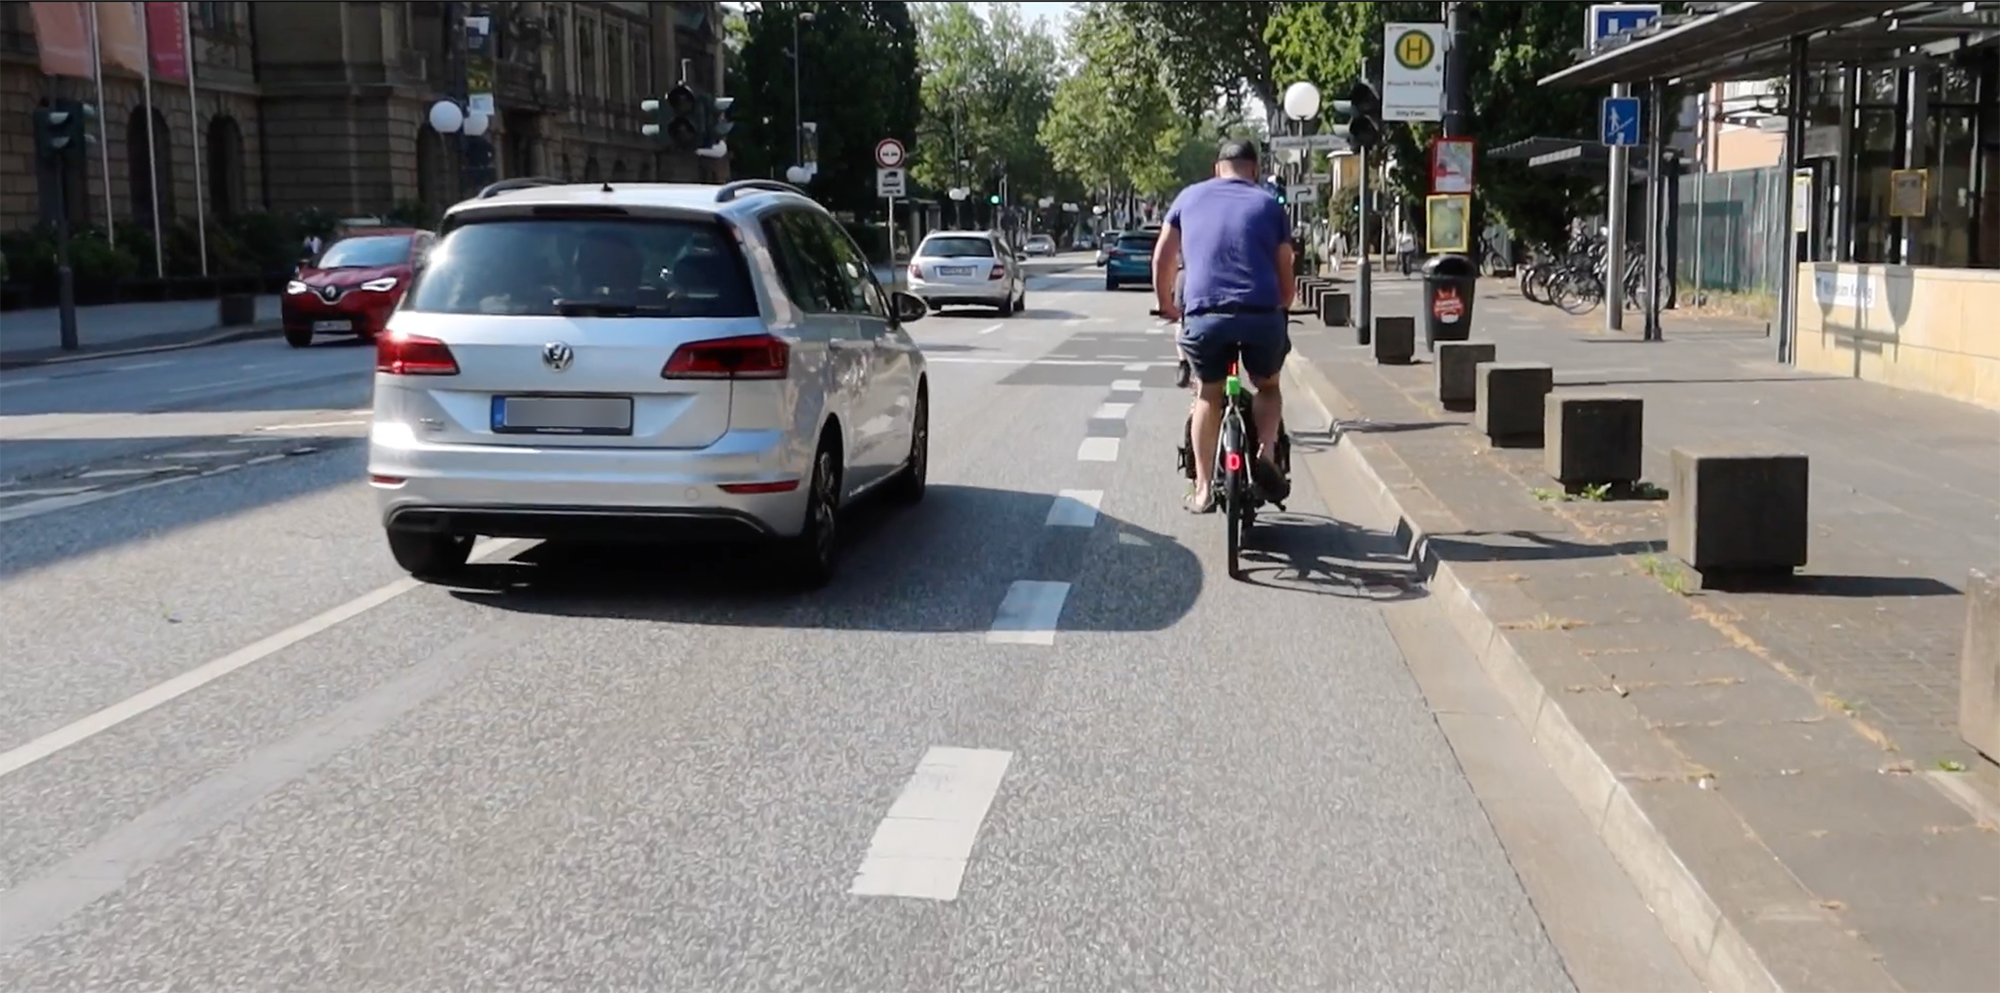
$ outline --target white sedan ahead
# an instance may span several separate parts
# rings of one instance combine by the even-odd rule
[[[1004,317],[1025,310],[1025,272],[1002,238],[990,232],[933,232],[919,246],[908,266],[908,290],[931,308],[954,306],[994,307]]]

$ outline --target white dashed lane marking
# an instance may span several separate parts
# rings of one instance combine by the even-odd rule
[[[1131,372],[1145,372],[1151,367],[1150,363],[1141,362],[1128,364],[1124,366],[1124,371]]]
[[[1120,439],[1113,437],[1091,437],[1083,440],[1079,448],[1077,457],[1079,461],[1094,462],[1115,462],[1118,456]]]
[[[1068,527],[1088,529],[1095,527],[1104,493],[1097,490],[1063,490],[1056,496],[1044,525],[1050,527]]]
[[[988,644],[1053,645],[1056,628],[1071,584],[1057,581],[1016,581],[1011,585],[998,610],[987,640]]]
[[[850,891],[856,896],[881,896],[950,901],[956,899],[978,834],[1011,762],[1011,752],[995,750],[935,747],[930,749],[876,831]]]
[[[1114,381],[1111,386],[1112,392],[1140,392],[1143,388],[1141,381],[1134,379],[1120,379]]]
[[[1123,420],[1128,416],[1134,405],[1130,403],[1108,403],[1101,404],[1092,417],[1093,420]]]

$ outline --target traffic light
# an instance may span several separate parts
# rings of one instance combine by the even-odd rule
[[[1359,79],[1353,85],[1346,100],[1337,100],[1332,103],[1335,115],[1348,118],[1348,123],[1336,126],[1335,131],[1346,135],[1353,146],[1363,149],[1379,146],[1383,139],[1380,95],[1374,85],[1365,79]]]
[[[718,97],[704,94],[703,99],[707,106],[704,116],[705,130],[702,143],[704,147],[713,146],[725,140],[736,124],[730,116],[735,101],[734,97]]]
[[[1000,194],[996,192],[990,195],[988,199],[989,204],[996,206],[1001,205],[1002,198]]]
[[[82,154],[95,139],[89,130],[89,123],[96,118],[95,106],[66,99],[52,103],[45,98],[33,113],[37,157],[51,160]]]
[[[681,83],[666,93],[664,101],[649,99],[641,103],[641,109],[651,120],[641,128],[642,134],[657,140],[663,139],[672,149],[680,151],[692,151],[702,146],[706,125],[705,106],[693,89]]]

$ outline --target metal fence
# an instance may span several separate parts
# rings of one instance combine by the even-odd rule
[[[1698,294],[1726,294],[1776,298],[1789,219],[1784,214],[1784,173],[1778,166],[1679,176],[1678,224],[1681,235],[1676,276],[1680,284]]]

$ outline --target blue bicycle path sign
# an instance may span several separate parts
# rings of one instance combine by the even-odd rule
[[[1636,97],[1607,97],[1602,100],[1600,118],[1600,140],[1603,145],[1616,147],[1633,147],[1641,144],[1641,100]]]

